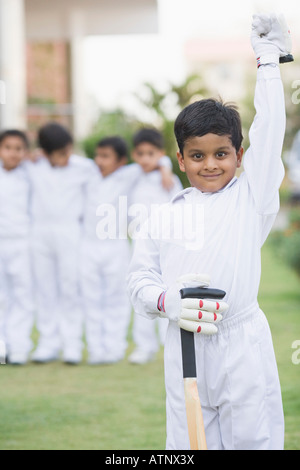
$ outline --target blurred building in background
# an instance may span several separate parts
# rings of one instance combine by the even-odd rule
[[[238,42],[235,38],[225,37],[223,40],[211,38],[196,37],[186,41],[184,50],[188,73],[199,73],[209,86],[209,88],[215,96],[219,94],[225,101],[231,101],[240,100],[244,97],[247,79],[249,76],[255,76],[256,72],[254,55],[248,38],[241,38]]]
[[[55,119],[69,126],[79,140],[89,132],[92,118],[86,93],[83,75],[84,62],[83,45],[84,39],[87,35],[146,34],[157,32],[158,24],[156,0],[53,0],[49,1],[33,0],[0,0],[0,62],[1,102],[6,104],[0,106],[0,128],[13,127],[26,128],[33,133],[37,127],[50,119]]]

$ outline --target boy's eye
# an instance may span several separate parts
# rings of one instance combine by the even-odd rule
[[[196,160],[201,160],[203,158],[203,154],[196,154],[192,156],[194,157],[193,158]]]
[[[225,156],[226,154],[226,152],[219,152],[215,155],[220,158],[221,158]]]

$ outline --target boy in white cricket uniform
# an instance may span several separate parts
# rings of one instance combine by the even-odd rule
[[[39,146],[45,155],[33,163],[28,163],[32,189],[32,250],[37,308],[37,328],[40,336],[37,348],[32,357],[32,361],[44,363],[59,359],[62,350],[62,360],[67,363],[76,364],[80,362],[82,357],[82,317],[81,302],[79,290],[79,258],[84,210],[86,206],[87,187],[96,176],[97,169],[94,163],[89,159],[72,154],[72,137],[66,128],[56,123],[50,123],[39,130]]]
[[[84,228],[81,255],[81,288],[84,304],[86,337],[89,356],[89,363],[93,365],[117,362],[124,358],[127,347],[127,337],[131,311],[131,305],[126,288],[126,276],[131,256],[131,246],[129,242],[127,233],[129,204],[131,191],[138,183],[142,174],[142,168],[136,164],[128,164],[128,152],[126,142],[118,136],[103,138],[98,144],[96,149],[95,162],[100,171],[97,180],[90,185],[84,224]],[[158,173],[160,181],[170,185],[170,161],[167,157],[160,160]]]
[[[131,204],[136,205],[137,213],[140,206],[141,212],[135,221],[138,230],[144,221],[149,217],[151,210],[157,206],[168,202],[178,193],[183,189],[182,185],[178,177],[174,175],[174,186],[170,189],[165,189],[161,183],[160,174],[156,167],[158,161],[164,154],[164,143],[162,135],[158,130],[150,128],[144,128],[137,132],[133,139],[133,150],[132,155],[135,162],[139,164],[143,171],[137,183],[133,188],[130,197]],[[164,345],[168,323],[167,319],[158,318],[154,321],[139,315],[134,314],[133,331],[133,338],[136,348],[130,356],[129,361],[136,364],[143,364],[152,360],[159,349],[160,345]]]
[[[132,302],[138,313],[152,317],[162,315],[170,319],[165,348],[165,379],[167,395],[167,449],[189,449],[182,371],[180,333],[180,327],[199,333],[195,338],[199,395],[203,413],[208,449],[282,449],[284,440],[284,422],[280,386],[270,331],[267,321],[257,302],[261,265],[260,250],[269,233],[279,208],[278,191],[284,175],[281,153],[285,130],[284,94],[279,69],[279,58],[289,52],[287,28],[283,30],[277,18],[273,16],[255,16],[253,22],[252,43],[259,65],[255,97],[256,116],[250,131],[250,147],[245,154],[244,171],[239,178],[235,178],[235,169],[241,166],[243,151],[240,118],[235,108],[214,100],[203,100],[189,106],[180,113],[175,124],[175,133],[179,147],[178,157],[180,168],[186,172],[192,187],[179,194],[162,211],[165,220],[171,219],[170,237],[166,237],[166,226],[155,224],[137,241],[128,279]],[[179,293],[180,283],[179,278],[183,275],[202,279],[198,273],[208,273],[211,286],[227,292],[225,299],[228,309],[222,305],[223,317],[216,314],[218,305],[198,299],[198,304],[184,309]],[[185,226],[181,237],[172,236],[183,222]],[[196,224],[192,217],[184,217],[192,208]],[[205,276],[203,285],[207,285]]]
[[[32,276],[30,259],[29,240],[30,219],[29,215],[30,193],[30,184],[24,163],[28,149],[28,141],[25,134],[17,130],[9,130],[2,133],[0,137],[0,296],[2,300],[0,307],[0,340],[5,343],[9,363],[21,365],[26,363],[32,346],[31,339],[31,331],[33,322]]]

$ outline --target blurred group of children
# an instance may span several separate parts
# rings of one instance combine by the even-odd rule
[[[136,163],[129,163],[128,147],[121,137],[115,136],[102,139],[96,147],[94,160],[73,154],[73,138],[69,131],[58,123],[49,123],[38,131],[38,157],[33,160],[29,158],[29,143],[26,134],[17,130],[6,130],[0,136],[0,341],[6,345],[7,363],[22,365],[30,360],[41,364],[57,360],[72,364],[79,364],[83,358],[84,340],[86,343],[89,363],[94,365],[118,362],[124,358],[128,349],[127,338],[131,320],[135,348],[129,357],[129,362],[142,364],[152,360],[165,337],[167,319],[153,321],[133,314],[126,288],[126,276],[134,242],[126,233],[130,219],[130,207],[142,205],[146,214],[152,205],[166,203],[182,189],[180,181],[173,173],[171,159],[165,155],[163,138],[156,129],[142,128],[133,138],[132,160]],[[33,345],[32,334],[35,325],[38,335],[37,345]],[[113,230],[106,232],[108,222],[112,223]],[[113,220],[109,220],[108,214],[113,215]]]

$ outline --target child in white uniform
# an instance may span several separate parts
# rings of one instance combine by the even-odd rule
[[[186,172],[192,187],[182,192],[161,210],[166,221],[172,212],[173,217],[169,237],[156,224],[137,241],[128,279],[132,302],[137,312],[150,317],[161,315],[170,319],[165,348],[165,378],[167,397],[167,449],[190,449],[189,442],[182,375],[180,326],[200,334],[195,335],[198,387],[203,414],[208,449],[265,450],[282,449],[284,440],[284,420],[280,386],[276,362],[268,323],[257,302],[261,267],[261,248],[269,233],[279,208],[279,189],[284,173],[281,155],[285,129],[284,93],[279,70],[279,57],[289,52],[286,45],[287,29],[284,36],[277,18],[257,16],[253,24],[252,43],[259,64],[255,97],[256,116],[250,131],[250,147],[245,154],[244,171],[239,178],[235,177],[236,168],[241,166],[243,150],[240,118],[235,108],[214,100],[203,100],[190,105],[181,112],[175,123],[175,133],[179,147],[178,158],[181,170]],[[179,293],[179,277],[192,273],[195,278],[206,272],[210,278],[210,286],[224,290],[227,294],[224,299],[229,307],[221,318],[216,315],[218,305],[214,304],[212,313],[208,314],[202,300],[198,298],[201,310],[184,309]],[[172,236],[183,223],[182,238]],[[198,218],[195,226],[193,216],[184,218],[189,212]]]
[[[32,248],[37,308],[37,327],[39,334],[38,346],[32,357],[32,361],[44,363],[59,359],[62,350],[62,360],[67,363],[76,364],[82,360],[82,310],[79,287],[79,256],[81,243],[83,216],[86,205],[87,187],[96,176],[97,169],[94,163],[89,159],[72,154],[72,137],[67,129],[57,123],[50,123],[39,130],[39,146],[45,155],[37,161],[28,165],[32,187]]]
[[[26,363],[32,346],[31,339],[31,332],[33,321],[32,276],[30,258],[29,239],[30,219],[29,215],[30,193],[30,185],[24,162],[28,149],[28,141],[25,134],[17,130],[3,131],[0,137],[0,296],[2,300],[0,307],[0,340],[5,343],[9,363],[22,365]]]
[[[117,362],[123,359],[127,348],[127,337],[131,311],[131,305],[126,289],[126,277],[131,255],[131,247],[127,234],[129,204],[131,191],[138,183],[142,174],[142,168],[136,164],[128,164],[128,151],[126,143],[123,139],[117,136],[103,138],[98,144],[96,149],[95,162],[100,170],[98,180],[90,185],[84,224],[84,230],[81,255],[81,288],[84,304],[86,337],[89,356],[88,362],[92,365]],[[169,184],[170,162],[168,158],[164,158],[157,164],[160,165],[159,178]]]
[[[130,196],[132,205],[142,205],[144,209],[141,213],[139,225],[143,223],[145,216],[149,215],[152,209],[161,204],[168,202],[178,193],[183,189],[182,185],[178,177],[174,175],[174,186],[169,190],[163,187],[159,172],[156,167],[158,161],[164,154],[164,141],[162,135],[158,130],[150,128],[145,128],[136,133],[133,140],[133,151],[132,155],[135,162],[138,163],[143,170],[138,182],[133,188]],[[143,364],[152,360],[159,349],[160,345],[164,345],[166,333],[168,325],[168,320],[160,318],[153,321],[139,315],[134,314],[133,331],[133,338],[136,348],[129,357],[130,362],[136,364]]]

